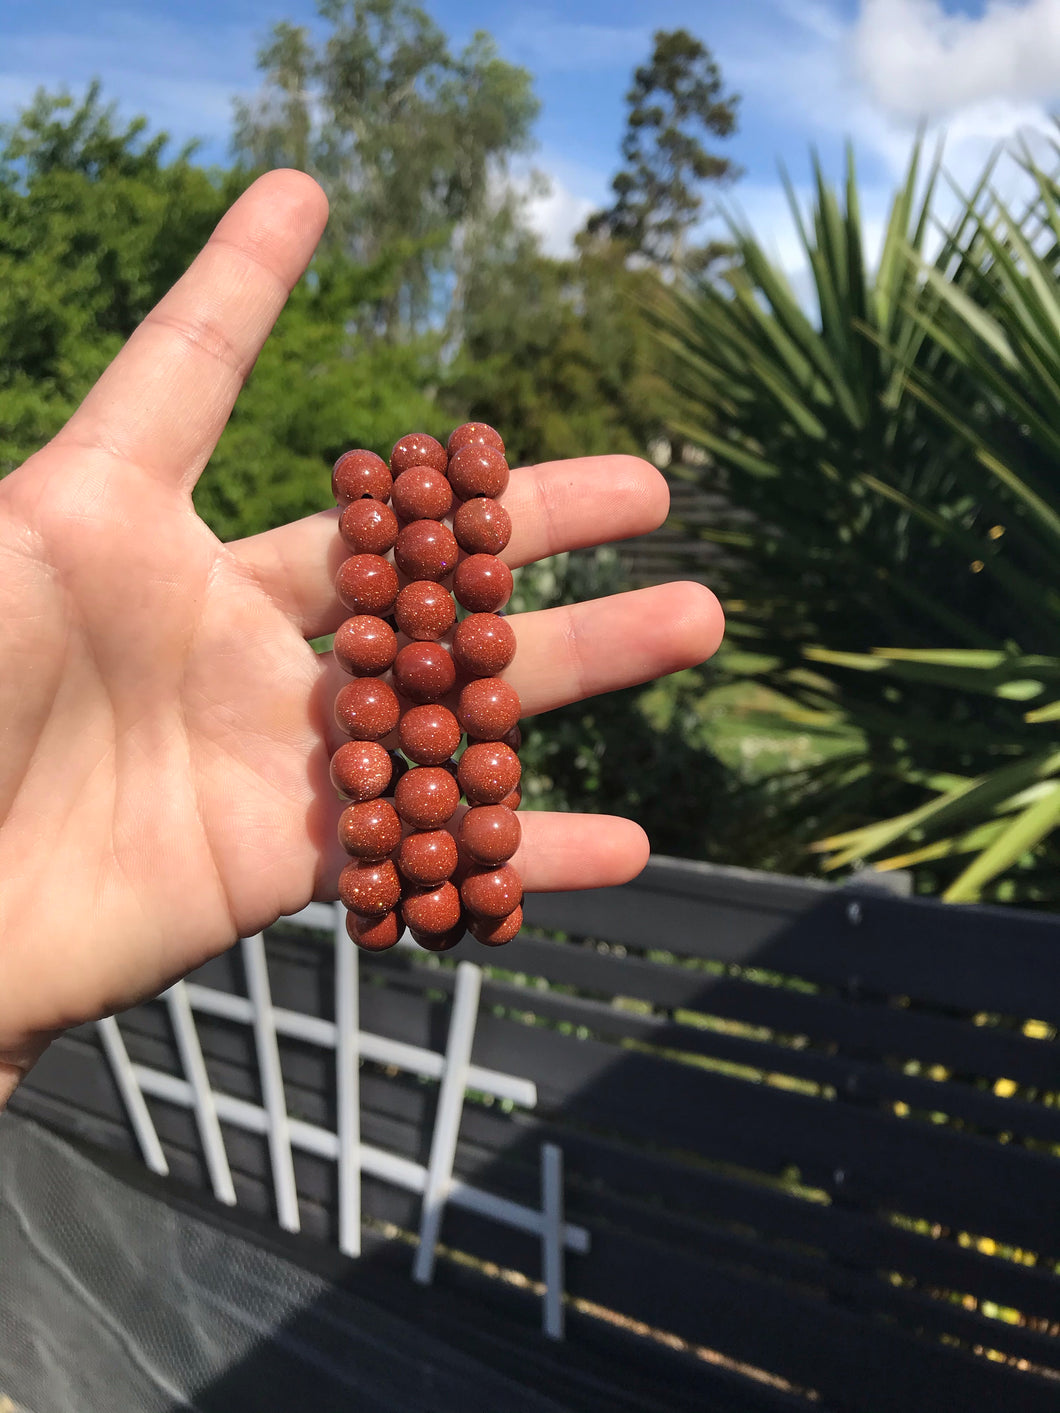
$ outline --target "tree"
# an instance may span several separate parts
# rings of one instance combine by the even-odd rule
[[[56,433],[144,316],[185,270],[247,179],[245,172],[198,169],[188,148],[168,161],[166,134],[149,135],[146,118],[123,122],[93,84],[82,99],[40,93],[14,124],[0,132],[0,472],[10,471]],[[329,504],[329,462],[353,441],[386,453],[401,430],[414,425],[441,431],[441,416],[431,394],[437,379],[439,335],[428,335],[398,347],[367,350],[347,326],[348,309],[387,298],[394,281],[393,262],[384,251],[374,266],[358,267],[342,254],[323,255],[293,293],[241,394],[230,422],[195,492],[197,508],[224,539],[261,530]]]
[[[639,307],[658,280],[653,270],[627,270],[623,251],[610,243],[596,244],[563,261],[542,254],[535,237],[515,223],[505,240],[497,230],[475,250],[462,311],[462,338],[442,393],[454,408],[504,428],[511,456],[520,463],[618,451],[641,455],[661,426],[668,389],[649,357],[649,330]]]
[[[57,431],[142,318],[184,270],[238,189],[238,177],[207,172],[192,164],[190,147],[166,160],[168,140],[163,132],[148,138],[145,118],[121,123],[113,106],[102,103],[98,84],[91,85],[82,99],[40,92],[13,124],[0,129],[0,473],[11,470]]]
[[[362,334],[383,333],[393,343],[433,321],[451,300],[463,235],[485,213],[512,154],[526,147],[537,108],[527,71],[502,61],[490,36],[477,32],[461,52],[454,55],[443,32],[410,0],[319,0],[319,14],[332,28],[322,46],[314,47],[305,29],[281,23],[258,55],[265,82],[257,99],[236,105],[235,154],[253,166],[296,165],[321,180],[333,205],[327,243],[366,267],[387,256],[398,277],[389,296],[373,308],[356,312]]]
[[[593,234],[606,234],[668,273],[676,268],[701,271],[726,248],[713,242],[699,245],[689,243],[689,235],[705,215],[702,185],[733,180],[740,172],[730,159],[707,150],[700,135],[729,138],[736,129],[738,96],[723,94],[723,79],[710,50],[686,30],[656,31],[650,64],[637,68],[628,97],[627,129],[621,148],[626,164],[613,180],[614,204],[590,218],[587,229]]]
[[[831,734],[839,748],[810,768],[774,779],[762,815],[787,866],[806,866],[805,845],[827,854],[831,869],[864,862],[915,869],[918,887],[958,901],[986,900],[1056,906],[1060,896],[1060,755],[1049,729],[1060,717],[1060,498],[1055,471],[1060,450],[1060,186],[1060,148],[1048,173],[1025,162],[1037,199],[1020,214],[991,199],[992,165],[950,227],[939,228],[933,208],[939,165],[923,179],[916,155],[894,199],[881,253],[870,261],[852,158],[842,194],[818,174],[811,219],[795,211],[818,306],[808,311],[750,230],[734,231],[739,259],[724,290],[712,283],[674,294],[675,312],[664,335],[688,437],[710,452],[710,481],[723,480],[733,514],[698,532],[729,547],[725,591],[739,606],[729,632],[745,649],[743,672],[775,692],[774,728]]]

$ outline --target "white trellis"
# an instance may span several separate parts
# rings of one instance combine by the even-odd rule
[[[183,1073],[177,1076],[131,1061],[115,1017],[98,1022],[102,1043],[147,1167],[164,1176],[169,1168],[145,1098],[149,1096],[193,1111],[214,1196],[232,1206],[236,1199],[221,1123],[266,1136],[279,1225],[290,1232],[300,1229],[293,1155],[295,1148],[337,1162],[339,1247],[348,1256],[360,1255],[362,1172],[423,1196],[413,1277],[422,1284],[431,1282],[445,1206],[449,1203],[540,1238],[542,1255],[543,1329],[552,1338],[563,1338],[564,1250],[588,1251],[587,1229],[564,1221],[562,1151],[554,1144],[541,1145],[541,1208],[534,1208],[488,1192],[452,1175],[466,1091],[470,1088],[532,1109],[537,1104],[536,1087],[531,1081],[474,1065],[471,1060],[481,984],[481,968],[467,961],[459,963],[445,1051],[437,1052],[361,1031],[359,1024],[359,951],[347,935],[342,907],[314,904],[286,921],[312,928],[332,928],[335,948],[335,1022],[273,1005],[263,935],[241,941],[248,996],[238,996],[196,983],[179,981],[164,994]],[[361,1141],[360,1128],[359,1062],[363,1058],[441,1082],[426,1166]],[[289,1116],[286,1108],[278,1036],[298,1039],[335,1052],[337,1088],[336,1132]],[[263,1100],[261,1106],[211,1088],[195,1021],[196,1012],[252,1026]]]

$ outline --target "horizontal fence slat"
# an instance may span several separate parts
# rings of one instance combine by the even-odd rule
[[[665,860],[651,865],[630,885],[581,893],[528,895],[524,909],[528,924],[624,944],[767,968],[831,986],[854,986],[973,1011],[983,1010],[1060,1023],[1060,989],[1052,962],[1060,932],[1060,919],[995,908],[958,909],[929,900],[892,898],[877,889],[850,890],[805,884],[756,882],[758,876]]]
[[[1056,1385],[963,1352],[903,1334],[884,1321],[866,1319],[826,1302],[797,1297],[785,1289],[729,1269],[722,1270],[646,1241],[597,1234],[591,1259],[574,1267],[568,1284],[572,1294],[620,1312],[789,1379],[798,1385],[819,1391],[826,1407],[836,1404],[851,1413],[880,1413],[884,1409],[905,1413],[932,1413],[951,1408],[1019,1408],[1022,1413],[1056,1413]],[[644,1279],[655,1261],[665,1262],[666,1280],[654,1282]]]
[[[523,1131],[508,1134],[508,1145],[522,1151],[522,1164],[464,1142],[458,1155],[456,1174],[516,1201],[536,1205],[536,1157],[540,1141],[559,1142],[564,1149],[569,1182],[568,1207],[570,1219],[593,1227],[604,1201],[620,1212],[622,1199],[613,1195],[615,1187],[630,1186],[643,1199],[649,1195],[668,1204],[687,1204],[699,1196],[700,1211],[811,1247],[819,1239],[826,1251],[829,1237],[840,1255],[863,1266],[889,1266],[921,1279],[950,1284],[954,1288],[1055,1320],[1060,1306],[1060,1282],[1032,1269],[985,1258],[956,1247],[948,1253],[918,1237],[849,1212],[835,1211],[770,1190],[694,1172],[560,1130],[528,1131],[524,1120]],[[70,1113],[75,1117],[86,1113],[85,1100],[106,1108],[115,1127],[124,1130],[116,1094],[106,1104],[107,1083],[93,1085],[93,1057],[75,1042],[60,1041],[48,1065],[66,1059],[63,1091],[79,1090]],[[206,1183],[189,1112],[157,1101],[151,1107],[169,1157],[182,1148],[196,1184]],[[423,1162],[422,1126],[391,1120],[366,1112],[364,1140]],[[233,1172],[269,1183],[269,1172],[264,1144],[225,1126]],[[334,1199],[332,1165],[300,1152],[296,1155],[301,1196],[325,1205]],[[487,1130],[499,1122],[486,1113],[467,1110],[464,1127],[477,1140],[497,1141]],[[404,1197],[402,1226],[413,1220],[416,1198]],[[821,1264],[818,1278],[823,1285],[834,1281],[833,1267]],[[95,1056],[95,1079],[104,1079],[102,1056]],[[767,1266],[776,1257],[765,1247],[761,1259]],[[812,1279],[813,1265],[802,1267],[806,1279]],[[612,1192],[600,1193],[605,1180]],[[998,1347],[1009,1347],[999,1334]]]
[[[482,1015],[479,1019],[473,1059],[491,1068],[507,1068],[536,1082],[541,1103],[571,1121],[624,1133],[643,1142],[662,1141],[672,1147],[774,1173],[793,1163],[805,1172],[807,1181],[832,1190],[839,1170],[845,1199],[868,1206],[889,1204],[907,1213],[1036,1249],[1047,1232],[1060,1236],[1056,1220],[1060,1162],[1012,1145],[997,1145],[917,1119],[901,1119],[863,1107],[812,1098],[632,1052]],[[307,1091],[331,1092],[333,1067],[328,1052],[289,1053],[285,1042],[283,1050],[292,1114],[314,1120],[292,1091],[299,1071]],[[252,1071],[226,1067],[212,1057],[211,1038],[224,1024],[213,1020],[201,1026],[212,1082],[226,1092],[253,1099],[257,1084]],[[386,1092],[387,1101],[411,1106],[425,1122],[432,1111],[433,1089],[419,1099],[396,1087]],[[132,1057],[159,1064],[140,1038],[129,1033]],[[389,1035],[416,1040],[393,1023],[399,1001],[391,996]],[[660,1092],[668,1097],[663,1107],[654,1102]],[[419,1025],[427,1025],[421,1005]]]

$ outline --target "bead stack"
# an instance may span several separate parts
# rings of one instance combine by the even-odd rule
[[[366,951],[394,946],[405,927],[424,949],[443,952],[457,945],[467,931],[486,946],[502,945],[518,934],[522,921],[522,882],[510,862],[520,843],[519,697],[500,675],[515,656],[515,636],[502,611],[513,589],[511,573],[498,557],[511,537],[511,518],[497,499],[508,485],[509,471],[500,434],[482,423],[466,423],[452,432],[446,447],[422,432],[404,436],[393,447],[389,465],[369,450],[348,451],[335,462],[332,488],[341,510],[339,530],[349,554],[337,573],[336,591],[351,615],[335,634],[334,657],[351,678],[335,698],[335,720],[351,738],[332,756],[332,783],[348,802],[339,821],[339,839],[350,858],[338,881],[350,936]],[[463,795],[468,805],[454,834],[450,827]],[[455,757],[467,732],[467,744],[458,762]],[[466,613],[458,624],[455,600]]]

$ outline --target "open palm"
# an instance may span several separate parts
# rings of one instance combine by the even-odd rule
[[[328,758],[338,741],[330,707],[339,683],[330,659],[316,656],[306,639],[334,630],[344,616],[332,580],[343,553],[332,511],[226,546],[196,516],[190,497],[253,361],[320,237],[327,211],[320,188],[300,173],[277,172],[261,179],[229,212],[192,268],[146,320],[62,433],[0,484],[0,1069],[0,1100],[54,1032],[149,996],[233,942],[317,897],[333,897],[341,860],[334,832],[339,806],[328,781]],[[699,662],[716,648],[722,632],[721,610],[707,590],[686,583],[514,618],[519,650],[508,673],[528,715]],[[662,522],[668,503],[665,483],[653,468],[630,457],[547,464],[514,473],[504,499],[516,528],[503,558],[513,567],[552,553],[640,533]],[[624,882],[643,866],[648,846],[640,828],[621,819],[528,813],[517,864],[529,891]]]

